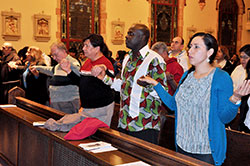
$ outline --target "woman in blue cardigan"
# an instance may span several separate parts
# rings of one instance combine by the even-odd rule
[[[212,65],[218,49],[217,41],[212,35],[205,33],[196,33],[190,40],[188,45],[189,49],[189,60],[192,67],[183,75],[178,88],[173,96],[169,95],[164,89],[160,83],[147,76],[139,79],[140,81],[144,81],[155,86],[154,88],[162,100],[171,110],[175,111],[175,133],[176,147],[177,151],[184,154],[215,165],[221,165],[225,159],[226,155],[226,137],[225,124],[229,123],[236,116],[240,102],[240,97],[250,93],[250,81],[245,81],[242,86],[233,93],[233,85],[230,76],[225,72],[218,68],[213,67]]]

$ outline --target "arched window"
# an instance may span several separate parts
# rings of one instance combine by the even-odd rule
[[[237,24],[238,10],[238,6],[235,0],[221,0],[219,7],[219,20],[218,41],[220,45],[223,45],[228,47],[231,53],[235,53],[236,52],[237,34]]]
[[[168,43],[166,44],[170,44],[173,37],[177,35],[177,1],[179,0],[152,0],[151,10],[152,15],[151,17],[152,21],[151,34],[151,42],[154,43],[158,41],[162,41]]]
[[[93,33],[99,33],[99,0],[61,0],[61,41],[65,43],[68,49],[69,48],[74,47],[78,49],[79,51],[82,47],[82,39],[86,37],[87,37],[88,34]]]

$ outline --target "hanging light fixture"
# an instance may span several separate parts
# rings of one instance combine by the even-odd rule
[[[201,10],[203,10],[206,5],[206,4],[205,0],[199,0],[199,2],[198,2]]]

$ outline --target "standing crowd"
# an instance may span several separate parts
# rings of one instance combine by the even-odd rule
[[[53,43],[50,47],[50,55],[46,55],[38,47],[27,46],[17,52],[11,43],[5,42],[2,46],[0,68],[1,73],[0,82],[0,98],[1,104],[6,103],[7,91],[18,83],[24,89],[26,98],[70,114],[81,112],[88,117],[96,117],[110,126],[113,113],[115,102],[120,104],[120,108],[118,124],[118,130],[124,133],[152,143],[157,144],[162,118],[161,114],[166,106],[169,113],[175,112],[175,143],[177,152],[184,154],[215,165],[221,165],[226,158],[226,134],[225,125],[234,119],[240,109],[240,119],[239,130],[250,133],[250,101],[249,97],[250,91],[250,60],[250,44],[245,45],[239,50],[240,54],[237,61],[237,55],[231,57],[227,47],[218,44],[214,36],[202,32],[194,34],[187,45],[188,51],[184,48],[184,40],[181,36],[174,37],[169,48],[165,43],[160,41],[155,43],[150,47],[148,43],[150,35],[148,27],[143,24],[135,24],[129,28],[126,37],[126,47],[131,51],[118,50],[116,59],[112,59],[112,54],[101,35],[92,34],[83,39],[83,48],[79,52],[74,48],[67,50],[63,43]]]

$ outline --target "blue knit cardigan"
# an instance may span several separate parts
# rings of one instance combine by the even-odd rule
[[[213,78],[211,88],[210,106],[209,119],[209,123],[208,132],[210,145],[213,158],[216,165],[221,165],[224,161],[226,157],[226,151],[227,145],[225,125],[234,119],[237,113],[240,104],[236,104],[232,103],[229,99],[233,93],[233,85],[231,77],[225,72],[218,68],[216,68]],[[171,110],[175,111],[175,136],[176,134],[176,130],[178,122],[177,121],[177,109],[178,109],[176,105],[175,96],[178,92],[179,88],[178,88],[173,96],[169,95],[163,88],[159,82],[154,88],[162,100]],[[185,72],[182,77],[180,82],[182,82],[182,79],[188,74]]]

